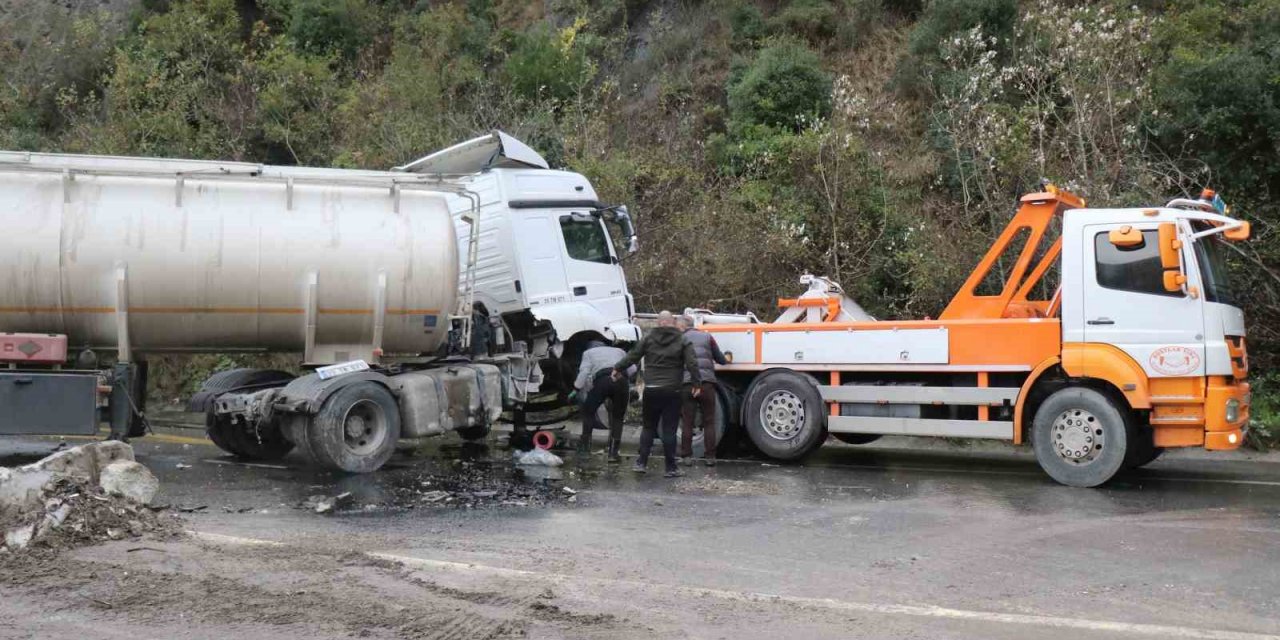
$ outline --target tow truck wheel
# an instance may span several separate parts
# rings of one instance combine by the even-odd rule
[[[745,425],[752,442],[768,457],[785,461],[799,460],[820,446],[826,436],[824,404],[812,378],[792,371],[778,371],[757,379],[747,394],[743,416]]]
[[[390,458],[400,437],[400,419],[398,407],[394,398],[386,388],[374,382],[364,381],[341,388],[326,399],[320,410],[307,424],[307,436],[312,454],[321,466],[352,473],[366,473],[376,471]]]
[[[1124,413],[1104,394],[1086,387],[1069,387],[1053,393],[1041,404],[1034,418],[1031,437],[1037,460],[1044,471],[1055,480],[1065,485],[1077,487],[1094,487],[1105,483],[1124,467],[1132,430]]]

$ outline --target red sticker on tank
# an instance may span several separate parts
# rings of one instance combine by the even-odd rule
[[[1200,362],[1200,355],[1193,349],[1181,346],[1169,346],[1156,349],[1149,358],[1149,363],[1152,369],[1163,375],[1176,376],[1191,374],[1198,369]]]

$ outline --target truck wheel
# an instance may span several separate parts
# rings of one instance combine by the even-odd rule
[[[840,441],[852,445],[859,445],[871,443],[881,438],[880,434],[843,433],[842,433],[832,433],[831,436]]]
[[[748,392],[744,412],[744,422],[752,442],[768,457],[784,461],[799,460],[820,446],[826,436],[824,404],[813,380],[807,376],[790,371],[779,371],[757,379]]]
[[[240,456],[239,452],[235,449],[230,435],[230,431],[232,426],[230,419],[225,417],[220,417],[212,413],[206,413],[206,432],[210,440],[220,449],[230,454]]]
[[[1129,449],[1125,463],[1125,468],[1140,468],[1154,461],[1163,453],[1164,448],[1154,446],[1154,434],[1152,428],[1138,427],[1133,430],[1134,434],[1133,442]]]
[[[216,446],[232,455],[249,460],[277,460],[282,458],[294,448],[294,444],[285,439],[278,424],[274,422],[261,425],[257,434],[251,425],[234,422],[229,417],[206,414],[207,433]]]
[[[491,428],[491,424],[483,424],[456,430],[456,433],[463,439],[467,441],[478,441],[483,440],[489,435]]]
[[[307,424],[307,436],[312,454],[319,465],[352,473],[367,473],[379,469],[392,455],[400,435],[400,417],[396,400],[386,388],[374,382],[364,381],[341,388],[326,399],[319,412]]]
[[[1123,468],[1129,446],[1131,428],[1125,414],[1105,395],[1092,389],[1081,387],[1067,387],[1049,396],[1038,409],[1033,422],[1031,438],[1037,460],[1044,471],[1061,484],[1077,487],[1096,487],[1108,481]]]
[[[716,397],[716,418],[714,425],[716,432],[716,455],[728,454],[734,446],[734,442],[726,442],[729,426],[728,420],[729,410],[728,403],[722,391],[717,388]],[[693,419],[693,432],[691,450],[692,458],[702,458],[706,457],[705,433],[702,427],[701,408],[695,403]],[[677,431],[678,441],[682,437],[682,431]],[[680,430],[684,428],[683,419],[681,417]]]
[[[242,423],[233,424],[230,429],[231,439],[237,451],[236,455],[249,460],[280,460],[294,448],[294,444],[284,438],[279,424],[276,420],[259,425],[255,431],[254,426]]]

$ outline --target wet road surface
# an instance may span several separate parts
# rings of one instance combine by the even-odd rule
[[[292,456],[277,464],[241,465],[198,439],[162,435],[135,442],[137,454],[162,480],[158,502],[193,511],[185,516],[208,552],[234,557],[266,548],[348,550],[392,562],[449,589],[517,593],[555,592],[555,606],[571,617],[520,629],[528,637],[650,637],[655,634],[695,638],[853,637],[886,638],[1280,638],[1280,463],[1215,459],[1163,459],[1100,490],[1073,489],[1053,484],[1024,453],[859,448],[829,443],[802,466],[780,466],[756,460],[724,461],[713,470],[695,465],[684,479],[663,479],[655,458],[646,476],[632,474],[629,462],[610,468],[598,454],[581,461],[568,452],[562,469],[520,472],[504,448],[467,446],[442,438],[369,476],[346,476],[313,470]],[[49,440],[0,440],[0,464],[13,464],[48,452]],[[318,515],[307,500],[351,494],[332,514]],[[21,617],[0,606],[0,621]]]

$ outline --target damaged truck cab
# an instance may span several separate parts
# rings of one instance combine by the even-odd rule
[[[0,434],[96,433],[101,418],[117,439],[145,433],[146,353],[297,353],[300,372],[240,368],[211,375],[191,399],[189,409],[205,414],[209,437],[222,449],[243,458],[274,459],[296,449],[325,468],[369,472],[384,464],[400,440],[455,432],[465,439],[482,439],[506,409],[520,416],[537,397],[562,406],[583,344],[595,338],[624,343],[638,339],[624,275],[610,229],[633,250],[636,236],[625,206],[604,206],[584,176],[551,169],[543,158],[516,139],[496,131],[389,171],[363,171],[211,161],[0,152],[0,270],[12,285],[0,292],[0,333],[0,360],[11,366],[0,374]]]

